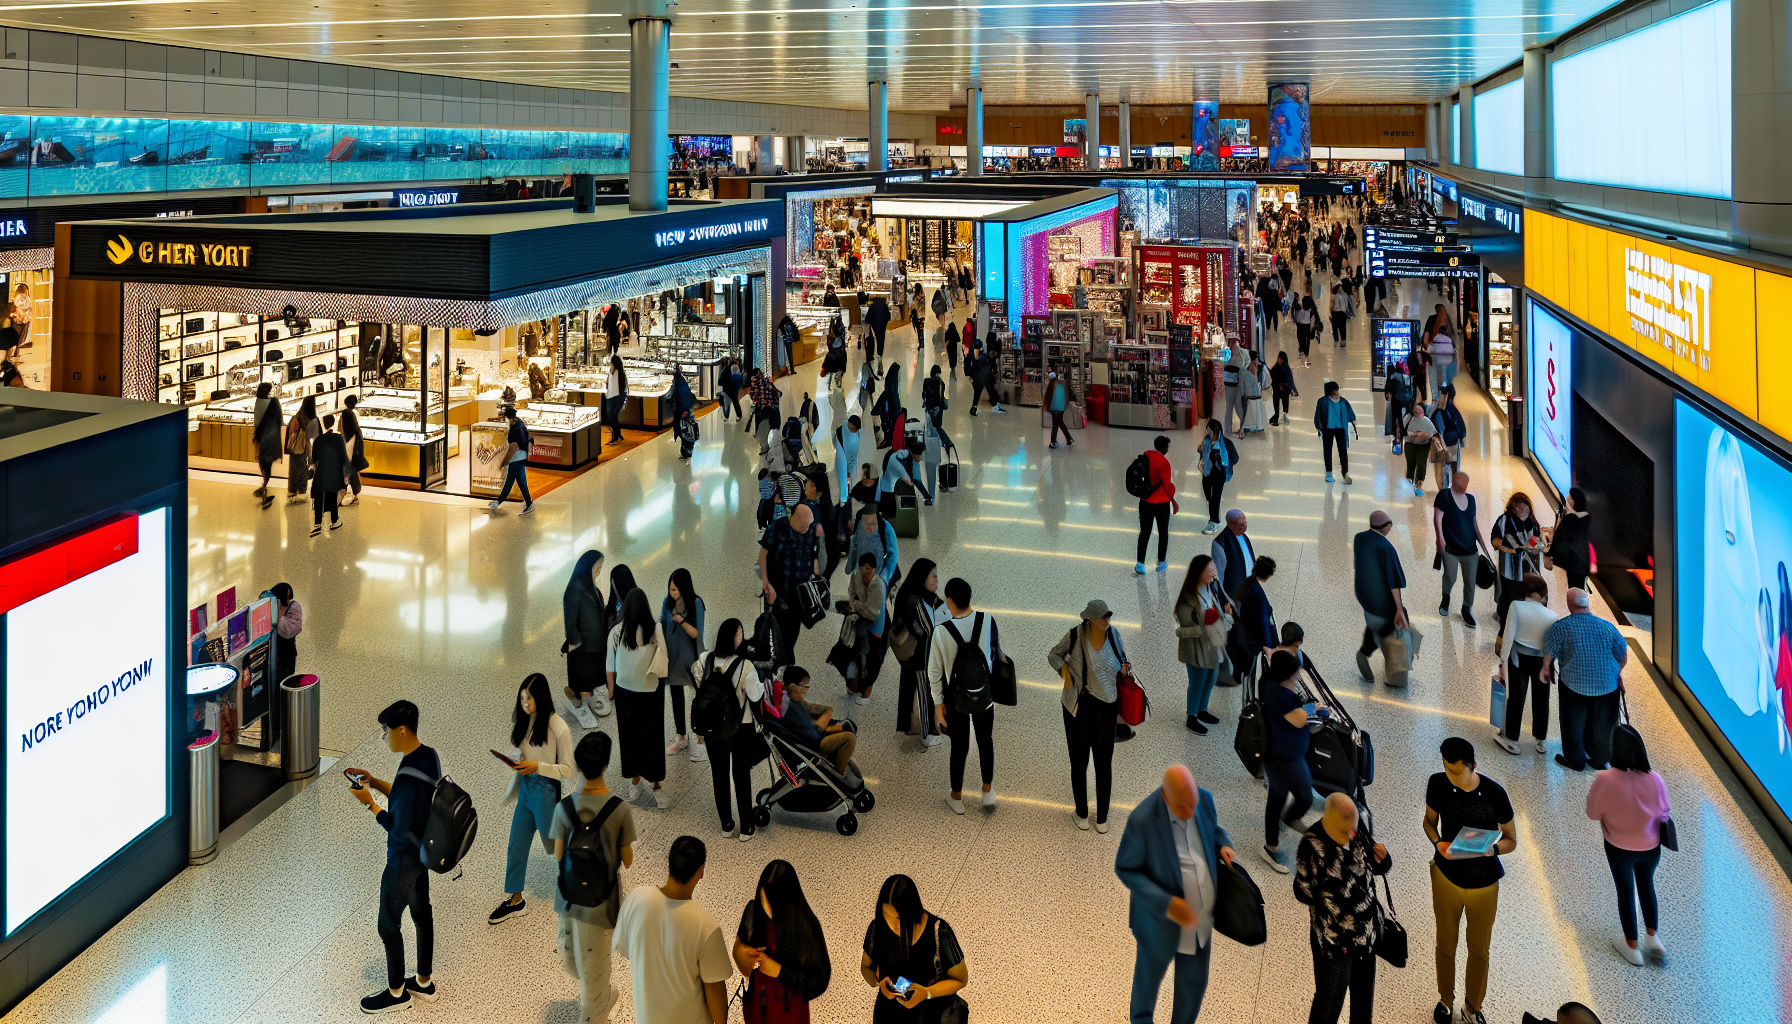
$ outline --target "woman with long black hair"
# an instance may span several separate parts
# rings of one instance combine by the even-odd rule
[[[893,439],[891,435],[901,410],[901,404],[899,394],[899,365],[893,362],[888,368],[884,380],[884,386],[872,411],[878,415],[883,427],[883,439],[887,444],[879,446],[899,446],[898,439]]]
[[[539,833],[544,852],[552,854],[553,817],[565,781],[573,779],[573,744],[569,728],[554,711],[550,685],[545,675],[534,672],[524,679],[515,697],[510,743],[514,751],[511,780],[503,803],[515,802],[505,859],[505,890],[509,895],[488,917],[493,926],[525,915],[528,907],[523,897],[531,839]]]
[[[596,585],[604,564],[604,555],[593,548],[581,555],[575,566],[563,595],[563,613],[565,640],[562,650],[566,657],[568,682],[564,690],[573,715],[584,729],[596,728],[598,716],[609,715],[610,709],[603,681],[608,632],[611,624],[606,604]]]
[[[675,737],[666,749],[669,756],[689,747],[691,762],[707,761],[702,736],[687,740],[685,688],[697,685],[691,674],[691,667],[703,649],[704,603],[695,590],[689,570],[681,567],[670,573],[667,596],[663,599],[660,611],[660,628],[667,641],[667,674],[664,680],[672,708]]]
[[[626,799],[632,802],[650,793],[655,805],[663,809],[670,804],[662,785],[665,778],[664,723],[664,699],[659,692],[659,684],[666,672],[666,640],[655,622],[645,592],[633,587],[622,600],[621,613],[608,638],[607,673],[610,699],[616,704],[616,729],[620,755],[620,773],[631,780]],[[613,590],[617,581],[612,574]],[[644,780],[652,787],[642,786]]]
[[[874,1024],[936,1024],[969,980],[964,954],[950,925],[925,910],[914,882],[908,875],[891,875],[880,889],[875,917],[866,930],[860,972],[868,984],[878,989],[872,1020]],[[900,980],[909,983],[900,990],[896,986]]]
[[[627,376],[620,355],[613,352],[610,359],[610,369],[605,381],[603,413],[604,420],[610,427],[611,434],[610,443],[619,443],[623,440],[620,425],[620,417],[628,396]]]
[[[936,562],[924,557],[915,560],[896,594],[893,612],[886,636],[900,666],[899,699],[897,728],[899,732],[921,736],[924,746],[936,745],[943,740],[935,729],[930,687],[924,681],[925,667],[937,610],[944,604],[937,592],[939,584]]]
[[[737,805],[741,818],[737,837],[742,842],[750,841],[754,834],[752,794],[752,768],[768,753],[750,711],[750,704],[764,698],[764,687],[746,650],[744,629],[739,619],[731,618],[724,621],[717,635],[715,648],[694,666],[692,674],[698,685],[713,672],[719,672],[733,681],[737,699],[743,708],[740,720],[704,737],[708,752],[715,798],[721,825],[726,836],[737,836],[734,811]],[[731,780],[733,803],[730,796]]]
[[[831,963],[821,925],[807,902],[794,867],[781,858],[767,864],[760,877],[754,898],[744,907],[732,951],[735,964],[748,982],[742,1001],[745,1024],[809,1024],[809,1003],[824,994],[831,979]]]
[[[629,593],[637,587],[636,581],[631,569],[625,564],[620,564],[611,569],[609,595],[605,605],[607,622],[610,628],[614,627],[618,618],[621,614],[623,603]]]

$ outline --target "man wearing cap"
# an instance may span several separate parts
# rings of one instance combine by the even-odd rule
[[[1561,685],[1559,708],[1563,752],[1555,756],[1556,763],[1578,772],[1589,766],[1602,771],[1609,760],[1612,732],[1618,721],[1620,709],[1621,673],[1628,656],[1627,642],[1613,624],[1591,613],[1591,594],[1579,587],[1567,591],[1568,615],[1558,619],[1544,634],[1542,675],[1547,678],[1552,666],[1556,667]]]
[[[1395,629],[1408,627],[1401,594],[1406,582],[1397,551],[1388,539],[1393,524],[1390,515],[1379,509],[1370,514],[1369,529],[1356,534],[1354,540],[1355,593],[1366,622],[1362,645],[1355,657],[1363,680],[1373,682],[1374,676],[1368,657],[1378,649],[1381,640]]]
[[[1061,698],[1071,766],[1076,825],[1080,829],[1089,829],[1086,779],[1089,762],[1093,754],[1096,780],[1096,832],[1109,832],[1107,821],[1112,785],[1112,754],[1117,734],[1118,680],[1133,670],[1112,623],[1112,612],[1102,599],[1093,599],[1083,609],[1079,622],[1048,653],[1048,664],[1059,673],[1063,683]]]
[[[1137,944],[1130,1013],[1131,1024],[1151,1024],[1163,975],[1174,965],[1172,1024],[1192,1024],[1198,1017],[1208,981],[1218,871],[1233,863],[1234,853],[1227,830],[1218,825],[1213,795],[1197,786],[1187,766],[1173,765],[1165,771],[1163,785],[1130,812],[1115,861],[1116,876],[1130,891],[1129,925]]]

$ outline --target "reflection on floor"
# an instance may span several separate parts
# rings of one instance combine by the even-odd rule
[[[922,537],[901,542],[903,563],[923,554],[972,582],[1026,681],[1020,707],[997,711],[997,808],[955,817],[944,807],[947,751],[895,734],[895,666],[853,715],[863,726],[858,757],[878,797],[853,838],[836,835],[831,816],[778,815],[751,845],[722,841],[706,766],[669,758],[670,810],[637,808],[638,856],[625,885],[659,884],[670,840],[684,832],[710,842],[710,865],[697,897],[731,931],[766,860],[792,860],[826,929],[835,969],[816,1021],[865,1020],[875,997],[854,970],[879,883],[893,871],[914,876],[929,907],[954,924],[968,954],[972,1013],[983,1021],[1124,1021],[1134,949],[1112,864],[1125,811],[1151,792],[1168,762],[1189,763],[1243,853],[1260,841],[1264,790],[1244,774],[1230,746],[1240,693],[1222,689],[1213,708],[1226,723],[1204,738],[1182,729],[1183,678],[1168,625],[1183,566],[1206,546],[1194,493],[1174,521],[1169,574],[1133,575],[1134,504],[1123,488],[1124,467],[1151,434],[1089,427],[1074,448],[1049,451],[1036,409],[970,418],[960,380],[946,424],[963,451],[963,486],[923,514]],[[1547,754],[1500,752],[1485,721],[1494,632],[1484,597],[1480,630],[1423,614],[1424,650],[1406,691],[1356,681],[1351,655],[1362,625],[1352,597],[1350,539],[1378,506],[1392,513],[1416,608],[1432,608],[1430,494],[1416,500],[1369,424],[1377,419],[1359,321],[1348,349],[1316,344],[1312,369],[1299,369],[1293,423],[1237,442],[1243,460],[1224,505],[1247,511],[1259,549],[1282,563],[1268,589],[1279,619],[1304,625],[1310,654],[1376,743],[1379,773],[1369,795],[1394,858],[1394,898],[1411,938],[1412,964],[1380,972],[1375,1020],[1421,1022],[1436,1000],[1421,801],[1443,736],[1467,735],[1518,806],[1519,849],[1507,859],[1486,1012],[1503,1023],[1577,997],[1615,1021],[1771,1022],[1792,1018],[1787,853],[1677,708],[1635,663],[1627,672],[1631,712],[1672,792],[1683,850],[1665,855],[1658,878],[1667,967],[1630,968],[1611,950],[1618,923],[1598,827],[1582,813],[1589,777],[1565,773]],[[258,509],[244,485],[203,477],[191,485],[191,590],[196,602],[231,584],[257,589],[290,580],[307,610],[300,656],[324,681],[322,744],[385,777],[393,770],[373,715],[398,696],[422,705],[422,731],[486,816],[464,878],[434,884],[441,1000],[417,1016],[450,1021],[574,1021],[576,989],[555,952],[549,862],[537,853],[529,865],[530,917],[495,930],[484,922],[502,889],[506,777],[486,749],[504,746],[515,685],[532,670],[562,679],[560,597],[573,560],[596,547],[658,597],[672,568],[691,568],[711,625],[755,613],[755,445],[711,413],[692,465],[680,465],[667,435],[555,490],[531,517],[487,514],[471,504],[373,496],[349,511],[346,529],[309,540],[307,508]],[[334,774],[299,795],[204,868],[189,870],[6,1017],[16,1022],[268,1022],[360,1020],[354,999],[378,987],[384,968],[373,925],[384,838]],[[1115,832],[1106,836],[1073,828],[1056,683],[1044,655],[1090,597],[1107,599],[1158,715],[1115,752]],[[1267,897],[1271,941],[1255,949],[1217,939],[1204,1021],[1302,1020],[1312,989],[1306,913],[1283,878],[1248,860]],[[1532,482],[1527,466],[1506,456],[1501,416],[1475,396],[1465,464],[1484,509]],[[1365,429],[1351,453],[1355,483],[1326,485],[1309,414],[1327,375],[1340,380]],[[822,660],[838,622],[829,620],[802,638],[798,660],[819,670],[815,699],[839,705],[843,689]],[[918,386],[907,330],[891,332],[907,396]],[[1169,455],[1190,482],[1196,436],[1177,434]],[[788,413],[816,383],[807,372],[781,382]],[[618,964],[619,1020],[633,1020],[627,966]],[[845,410],[824,401],[823,437]],[[1269,347],[1295,349],[1288,327]]]

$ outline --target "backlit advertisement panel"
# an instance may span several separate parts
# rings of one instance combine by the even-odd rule
[[[1527,418],[1526,433],[1531,453],[1559,494],[1566,495],[1573,485],[1572,462],[1572,362],[1573,331],[1566,323],[1533,300],[1528,302],[1530,328],[1527,334]]]
[[[1792,694],[1792,470],[1684,399],[1675,399],[1675,544],[1678,572],[1673,593],[1678,623],[1678,675],[1781,810],[1792,809],[1792,747],[1786,725]]]
[[[9,935],[140,835],[170,814],[168,687],[170,511],[162,508],[109,521],[0,567],[0,592],[11,606],[6,613],[5,931]],[[104,793],[102,806],[75,796]]]
[[[1278,83],[1269,85],[1268,108],[1268,157],[1270,171],[1305,171],[1310,169],[1311,132],[1308,83]]]
[[[1218,170],[1221,144],[1219,105],[1217,101],[1197,100],[1193,103],[1190,170]]]

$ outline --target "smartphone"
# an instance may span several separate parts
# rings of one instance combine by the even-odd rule
[[[492,755],[512,768],[516,766],[517,762],[508,756],[494,749],[490,750]]]
[[[356,772],[350,769],[344,769],[344,774],[351,784],[351,788],[357,790],[364,789],[367,777],[366,773],[362,772]]]
[[[892,984],[892,988],[900,995],[906,997],[912,988],[914,983],[903,977],[898,977]]]

